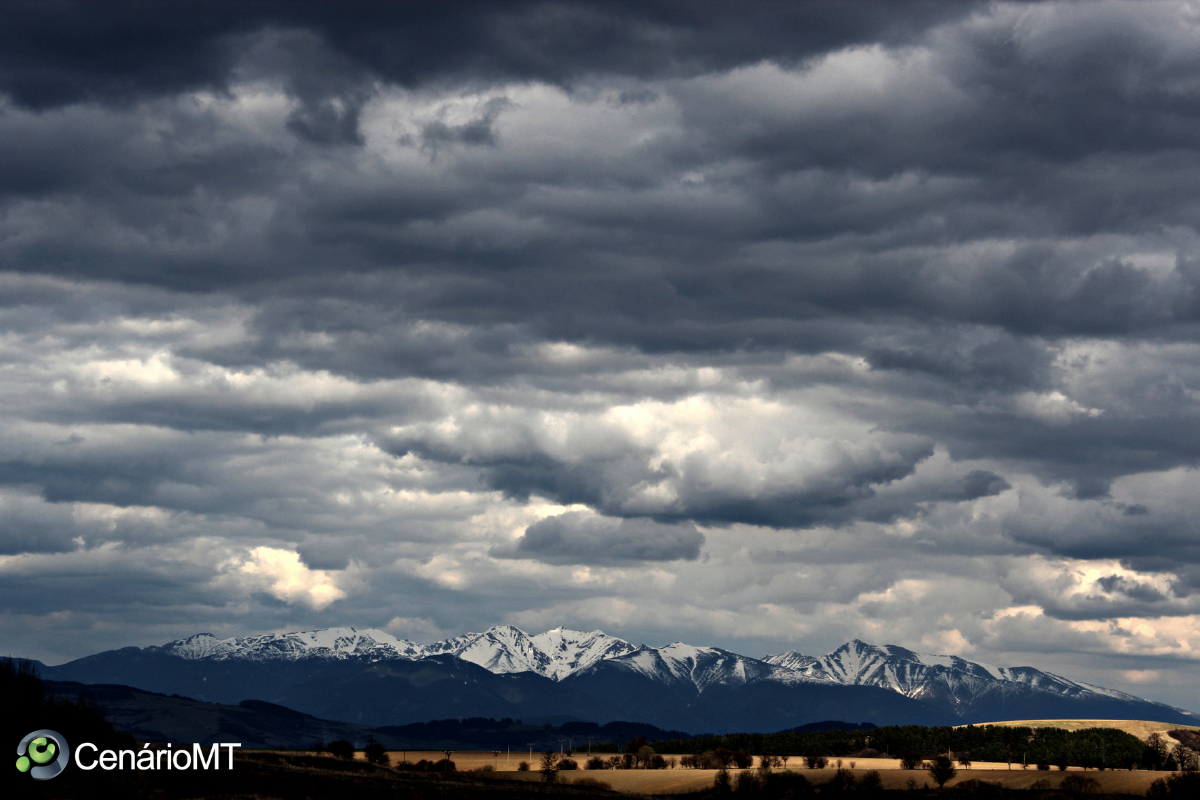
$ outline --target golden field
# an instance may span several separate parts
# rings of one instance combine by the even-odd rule
[[[567,782],[590,778],[605,782],[618,791],[647,794],[666,794],[687,792],[711,786],[718,771],[676,768],[663,770],[580,770],[559,772],[560,781]],[[496,769],[491,775],[500,780],[541,780],[537,768],[540,752],[534,751],[531,762],[528,750],[512,751],[511,762],[503,750],[496,758],[491,751],[454,751],[452,758],[458,770],[475,770],[487,765]],[[1068,774],[1057,770],[1039,772],[1033,766],[1023,770],[1018,762],[1010,770],[1005,763],[982,762],[973,764],[971,769],[959,769],[958,775],[946,785],[952,786],[974,778],[1016,789],[1027,789],[1039,780],[1047,781],[1055,788]],[[919,787],[932,782],[924,770],[900,770],[898,759],[844,759],[843,767],[851,770],[858,778],[870,770],[879,770],[883,786],[888,789],[906,789],[911,779]],[[1170,773],[1145,771],[1104,771],[1088,770],[1087,775],[1100,782],[1103,791],[1113,793],[1144,794],[1152,781]],[[823,770],[803,770],[802,758],[789,759],[789,770],[801,772],[811,782],[820,783],[830,779],[837,770],[837,759],[831,759],[829,767]],[[445,756],[444,751],[393,751],[389,753],[394,764],[404,756],[414,763],[419,759],[438,760]],[[520,760],[530,761],[530,772],[515,771]],[[582,765],[587,753],[575,753],[572,757]],[[1077,767],[1068,772],[1080,772]],[[1035,726],[1046,726],[1039,721]],[[732,776],[739,770],[730,770]]]

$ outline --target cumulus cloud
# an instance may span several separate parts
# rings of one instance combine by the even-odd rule
[[[238,573],[245,578],[247,585],[260,586],[273,597],[288,603],[303,603],[318,611],[346,596],[346,592],[338,587],[326,570],[312,570],[304,565],[297,553],[277,548],[258,547],[251,550],[248,559],[237,568]]]

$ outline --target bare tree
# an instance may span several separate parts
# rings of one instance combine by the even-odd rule
[[[1152,766],[1156,769],[1160,769],[1165,763],[1168,757],[1168,741],[1158,732],[1152,732],[1147,739],[1147,746],[1153,753],[1155,762]]]
[[[1196,752],[1181,742],[1176,745],[1174,752],[1175,759],[1180,768],[1183,772],[1196,772],[1200,766],[1200,761]]]

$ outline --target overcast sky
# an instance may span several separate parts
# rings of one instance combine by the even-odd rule
[[[499,623],[603,630],[636,642],[718,645],[756,656],[788,649],[819,655],[854,637],[1011,666],[1027,664],[1200,711],[1200,6],[1194,3],[637,3],[276,4],[7,2],[0,10],[0,651],[57,662],[116,646],[157,644],[204,630],[224,636],[347,624],[425,642]]]

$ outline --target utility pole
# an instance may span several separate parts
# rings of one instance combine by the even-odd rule
[[[529,758],[531,764],[533,760],[532,757],[532,747],[534,743],[531,742],[527,743],[527,744],[529,748]]]
[[[589,736],[587,737],[588,741],[588,753],[590,757],[592,750],[591,749],[592,739],[595,737]]]
[[[498,769],[498,758],[499,750],[493,750],[494,762],[494,770]]]

